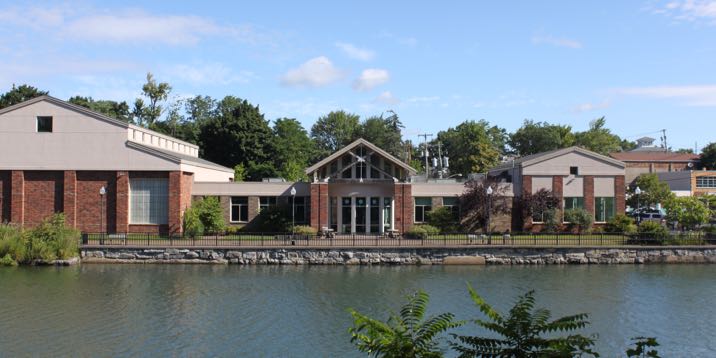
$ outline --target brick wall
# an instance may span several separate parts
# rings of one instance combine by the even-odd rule
[[[583,189],[584,205],[584,209],[594,215],[595,211],[594,183],[594,176],[583,176]]]
[[[76,228],[85,232],[117,232],[116,228],[117,186],[117,173],[113,171],[76,171]],[[99,193],[102,186],[106,188],[106,193],[103,199]]]
[[[54,213],[63,211],[63,183],[64,181],[63,172],[53,171],[24,171],[24,198],[25,204],[23,225],[35,226]]]
[[[115,231],[123,233],[129,232],[129,173],[126,171],[118,171],[116,174],[116,182],[115,205],[114,207],[115,211]]]
[[[65,222],[67,226],[76,227],[76,190],[77,188],[76,171],[65,171],[63,174],[63,211],[65,215]]]
[[[174,234],[180,233],[182,229],[182,216],[181,218],[182,211],[181,204],[182,198],[181,194],[182,188],[182,172],[178,171],[173,171],[168,173],[168,225],[169,233]]]
[[[20,225],[24,225],[24,207],[25,203],[24,194],[24,171],[11,171],[11,200],[10,209],[11,217],[10,221]]]
[[[407,183],[394,183],[394,199],[395,207],[394,211],[395,215],[394,223],[397,230],[401,232],[406,232],[411,228],[414,222],[414,203],[412,193],[412,185]]]
[[[8,171],[0,171],[0,223],[2,223],[10,221],[10,213],[11,191],[11,173]]]
[[[558,209],[562,210],[563,200],[563,191],[564,187],[563,182],[564,177],[562,176],[553,176],[552,179],[552,189],[553,193],[559,200]]]
[[[528,195],[531,195],[532,191],[532,176],[528,175],[524,175],[522,178],[522,193],[521,197],[523,198]],[[522,221],[522,229],[525,231],[530,231],[532,228],[532,217],[524,217]],[[519,214],[522,215],[522,213]]]
[[[614,181],[615,189],[614,187],[615,197],[615,202],[616,210],[615,214],[624,214],[626,209],[625,197],[626,193],[625,176],[615,176]]]
[[[328,226],[328,212],[329,206],[328,187],[328,183],[311,183],[310,193],[311,192],[310,204],[311,208],[310,217],[311,226],[318,230]]]

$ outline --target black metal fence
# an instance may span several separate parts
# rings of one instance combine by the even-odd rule
[[[483,234],[456,233],[450,234],[435,234],[419,236],[397,235],[359,234],[312,235],[283,233],[246,233],[219,235],[206,235],[194,237],[145,233],[111,234],[107,233],[83,233],[81,239],[81,247],[104,246],[161,247],[336,247],[455,247],[478,246],[603,246],[607,247],[622,246],[663,246],[667,245],[682,246],[716,245],[716,235],[707,233],[692,232],[690,233],[674,233],[664,236],[648,234],[596,233],[585,234],[569,233],[541,233]]]

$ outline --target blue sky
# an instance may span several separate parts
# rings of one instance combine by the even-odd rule
[[[147,71],[173,86],[173,96],[208,95],[219,98],[231,94],[260,105],[268,119],[295,117],[308,129],[319,116],[341,108],[367,117],[393,108],[406,126],[406,138],[417,140],[416,133],[435,133],[468,119],[484,119],[513,131],[526,119],[573,125],[574,130],[584,130],[593,118],[606,116],[608,126],[616,133],[631,140],[666,129],[669,145],[675,148],[702,146],[714,139],[716,100],[716,1],[631,1],[467,2],[306,1],[276,2],[169,2],[95,1],[38,3],[0,2],[0,88],[7,91],[12,83],[35,85],[62,99],[79,94],[101,99],[132,100],[137,97]]]

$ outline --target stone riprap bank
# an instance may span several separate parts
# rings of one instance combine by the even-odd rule
[[[174,248],[160,249],[125,248],[84,248],[81,253],[83,262],[120,263],[204,263],[227,264],[273,264],[296,265],[310,264],[321,265],[356,265],[467,264],[477,265],[484,264],[506,264],[519,265],[542,264],[638,264],[661,263],[716,263],[716,248],[691,247],[687,248],[674,248],[661,247],[657,248],[508,248],[432,249],[298,249],[287,250],[283,249],[242,250],[230,249],[178,249]]]

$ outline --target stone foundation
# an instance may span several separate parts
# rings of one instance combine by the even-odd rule
[[[659,247],[645,248],[522,248],[444,249],[269,249],[262,250],[250,249],[178,249],[172,248],[160,249],[124,248],[84,248],[81,253],[83,263],[181,263],[237,264],[332,265],[410,265],[415,264],[424,265],[437,264],[470,265],[495,264],[508,265],[577,264],[639,264],[662,263],[716,263],[716,248],[691,247],[687,248]]]

